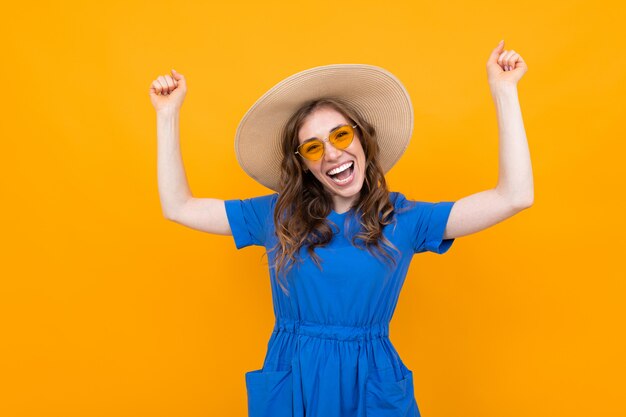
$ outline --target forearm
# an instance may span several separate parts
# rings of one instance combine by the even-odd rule
[[[516,205],[526,206],[533,203],[534,193],[533,176],[529,150],[520,107],[516,85],[492,90],[492,95],[496,108],[499,137],[499,171],[496,191]]]
[[[157,132],[158,148],[157,152],[158,186],[159,193],[163,214],[169,218],[182,205],[192,196],[186,177],[181,154],[179,132],[179,124],[180,114],[178,112],[165,114],[157,113]]]

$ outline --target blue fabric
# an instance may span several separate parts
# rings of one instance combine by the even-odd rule
[[[322,271],[317,267],[304,248],[299,251],[305,262],[296,264],[287,276],[289,295],[285,294],[278,284],[274,267],[269,270],[275,316],[275,325],[269,340],[263,368],[245,373],[249,417],[419,417],[420,413],[414,395],[412,370],[406,367],[389,338],[389,327],[413,254],[429,251],[443,255],[451,246],[455,239],[442,239],[446,224],[454,202],[433,203],[408,200],[402,193],[392,192],[389,196],[397,211],[395,222],[385,227],[383,233],[399,250],[396,267],[391,267],[365,250],[352,246],[349,237],[358,231],[358,222],[351,211],[344,213],[331,212],[327,218],[333,222],[336,232],[329,246],[315,249],[322,262]],[[271,249],[277,241],[272,217],[278,193],[247,199],[225,201],[226,212],[237,250],[254,244]],[[275,261],[275,252],[268,251],[269,266]]]

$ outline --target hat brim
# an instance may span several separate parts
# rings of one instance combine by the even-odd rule
[[[405,151],[409,144],[413,130],[414,121],[412,104],[408,92],[401,82],[387,70],[376,66],[361,64],[334,64],[309,69],[295,74],[279,82],[255,102],[242,118],[236,131],[235,150],[239,164],[249,176],[268,188],[278,192],[282,157],[281,136],[282,130],[293,113],[308,100],[329,97],[338,98],[352,105],[363,118],[373,125],[376,130],[380,151],[380,163],[385,173],[389,171]]]

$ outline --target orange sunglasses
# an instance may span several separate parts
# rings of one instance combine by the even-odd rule
[[[335,148],[342,150],[347,148],[352,143],[354,136],[354,130],[357,126],[356,124],[354,125],[344,125],[338,127],[330,133],[328,137],[323,140],[315,138],[309,140],[299,145],[295,154],[298,154],[307,159],[313,161],[317,161],[323,156],[325,151],[324,144],[325,141],[329,141]]]

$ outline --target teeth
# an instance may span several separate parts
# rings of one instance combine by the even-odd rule
[[[349,162],[338,167],[334,169],[327,172],[328,175],[333,175],[341,172],[350,167],[353,163],[351,160],[350,162]]]
[[[348,182],[349,181],[350,181],[353,176],[354,175],[349,175],[351,176],[343,180],[339,180],[333,177],[330,178],[335,182],[339,184],[343,184]]]

